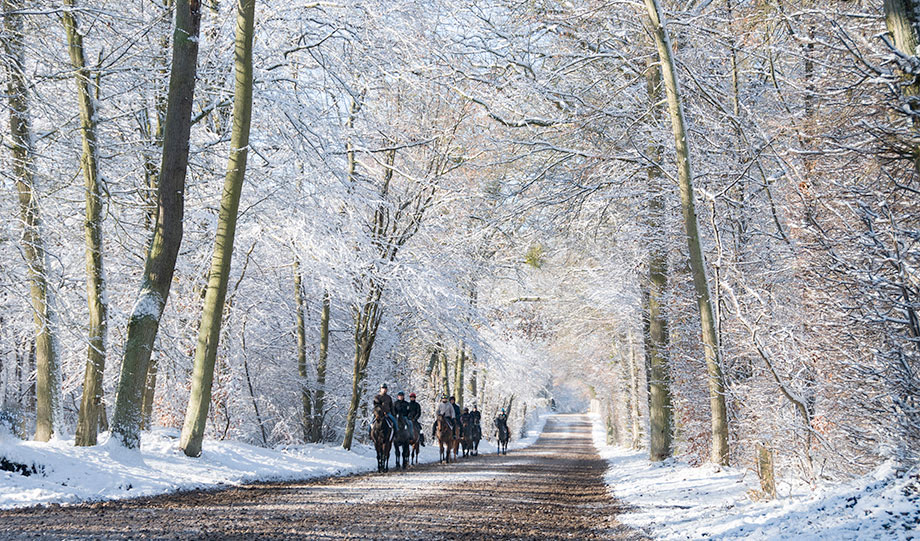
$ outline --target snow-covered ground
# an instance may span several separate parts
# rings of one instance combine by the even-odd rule
[[[845,484],[822,486],[815,491],[795,490],[774,501],[752,501],[747,491],[760,489],[754,472],[735,468],[717,468],[711,465],[695,467],[672,460],[656,464],[648,461],[646,453],[606,445],[601,418],[594,416],[594,440],[600,454],[610,463],[606,479],[612,494],[628,506],[628,511],[617,518],[622,522],[641,529],[654,538],[669,540],[700,539],[864,540],[873,539],[896,540],[920,539],[920,485],[916,473],[898,478],[889,466],[881,468],[873,474]]]
[[[355,445],[353,451],[346,451],[337,445],[300,445],[269,449],[231,441],[205,441],[201,458],[188,458],[178,448],[178,430],[158,429],[142,434],[141,452],[129,451],[108,439],[108,433],[100,436],[101,445],[93,447],[75,447],[72,440],[54,440],[44,443],[20,440],[0,431],[0,460],[27,466],[29,475],[0,469],[0,509],[55,503],[69,503],[148,496],[183,490],[213,488],[265,481],[303,480],[312,478],[376,470],[375,450],[371,447]],[[532,444],[542,430],[547,415],[533,416],[525,438],[512,441],[508,448],[519,448]],[[420,462],[438,461],[438,448],[429,444],[421,449]],[[480,445],[480,453],[495,452],[495,446],[484,439]]]

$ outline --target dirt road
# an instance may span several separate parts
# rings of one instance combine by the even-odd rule
[[[198,492],[82,506],[38,508],[0,512],[0,539],[48,538],[53,539],[249,539],[254,538],[293,539],[645,539],[641,534],[616,522],[619,504],[608,495],[602,480],[606,465],[597,455],[592,444],[590,419],[582,415],[557,415],[550,418],[541,437],[533,446],[501,456],[481,455],[447,465],[433,464],[413,467],[409,471],[359,475],[299,483],[255,485],[214,492]]]

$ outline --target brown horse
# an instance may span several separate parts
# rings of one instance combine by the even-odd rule
[[[424,437],[421,431],[420,425],[416,424],[415,421],[409,421],[416,425],[417,433],[418,437],[413,441],[410,442],[410,465],[418,465],[418,458],[420,450],[420,443],[423,437]]]
[[[453,455],[454,460],[457,460],[460,450],[460,446],[462,438],[462,428],[460,425],[460,421],[458,418],[455,422],[457,426],[456,425],[456,430],[454,433],[454,437],[451,448]]]
[[[453,430],[443,415],[438,415],[436,431],[439,444],[439,462],[450,462],[450,453],[453,446]]]
[[[374,409],[374,420],[371,426],[370,433],[371,440],[374,442],[377,456],[378,472],[387,472],[390,453],[393,440],[393,431],[386,419],[386,415],[380,407],[377,405]]]

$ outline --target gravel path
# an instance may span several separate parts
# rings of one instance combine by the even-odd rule
[[[421,465],[404,472],[336,477],[311,482],[252,485],[215,492],[194,492],[81,506],[37,508],[0,512],[0,539],[45,538],[62,539],[250,539],[254,537],[284,539],[646,539],[641,533],[619,524],[615,517],[623,508],[608,495],[603,480],[606,465],[592,446],[590,420],[584,415],[555,415],[549,419],[543,433],[533,446],[501,456],[482,455],[446,465]]]

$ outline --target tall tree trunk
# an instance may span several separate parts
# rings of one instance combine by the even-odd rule
[[[69,54],[77,87],[81,123],[82,145],[82,166],[85,188],[86,219],[84,225],[86,249],[87,299],[89,310],[89,327],[87,361],[85,371],[83,393],[76,426],[75,445],[80,446],[96,445],[100,405],[102,398],[102,381],[106,356],[107,310],[103,261],[102,216],[102,200],[98,172],[97,147],[97,123],[95,105],[91,88],[91,74],[86,65],[83,39],[73,12],[76,7],[75,0],[64,0],[66,8],[61,14],[68,40]]]
[[[141,289],[129,320],[125,348],[112,424],[112,434],[127,447],[136,449],[139,445],[142,398],[147,378],[147,370],[160,319],[168,297],[182,236],[185,182],[188,160],[191,114],[196,76],[201,12],[199,0],[176,0],[176,27],[173,39],[173,52],[166,120],[164,128],[163,149],[158,186],[158,208],[156,228],[146,259]]]
[[[449,374],[449,360],[447,354],[443,349],[439,348],[440,352],[440,367],[441,381],[442,393],[450,395]]]
[[[667,239],[664,222],[665,212],[665,186],[659,166],[663,150],[658,142],[651,142],[648,150],[650,157],[655,163],[648,168],[647,183],[650,196],[648,204],[649,250],[649,283],[646,297],[647,309],[648,390],[649,404],[649,456],[651,461],[661,461],[671,456],[673,426],[669,374],[669,335],[667,321],[662,311],[663,299],[667,289],[668,267],[666,243]],[[646,73],[647,88],[653,121],[659,118],[661,95],[661,73],[659,64],[649,60]]]
[[[639,372],[637,356],[637,348],[630,332],[630,350],[629,375],[630,387],[629,391],[632,397],[631,403],[632,409],[631,417],[632,423],[632,440],[630,443],[630,447],[637,450],[641,444],[641,410],[639,406],[640,393],[639,392]]]
[[[692,172],[688,139],[685,126],[681,97],[669,34],[656,0],[645,0],[652,31],[657,47],[676,147],[681,204],[690,259],[690,264],[701,322],[703,347],[707,366],[710,400],[712,432],[712,446],[711,461],[728,466],[729,458],[727,414],[719,345],[706,274],[706,269],[695,209]]]
[[[145,151],[145,191],[142,199],[146,202],[147,208],[144,219],[145,227],[148,231],[152,240],[155,229],[157,214],[156,196],[159,168],[155,156]],[[162,150],[165,121],[167,109],[167,96],[158,87],[154,97],[155,105],[155,122],[151,122],[145,108],[143,131],[152,146]],[[152,356],[149,361],[145,382],[145,388],[142,398],[142,429],[148,429],[152,426],[153,406],[155,397],[158,367],[158,360],[157,356]],[[161,77],[165,79],[168,75],[167,56],[169,45],[169,32],[164,32],[161,38],[159,52],[154,60],[158,64]],[[168,11],[172,10],[175,0],[163,0],[163,7]]]
[[[463,403],[464,381],[464,372],[466,357],[465,345],[461,342],[458,356],[455,367],[454,390],[456,401],[456,403],[462,407]]]
[[[141,410],[142,414],[141,429],[149,429],[152,427],[153,413],[153,404],[155,396],[158,368],[157,357],[151,357],[149,363],[145,381],[145,386],[142,398],[142,403]]]
[[[309,443],[312,439],[313,429],[312,425],[314,418],[312,410],[313,400],[307,379],[306,329],[304,309],[304,302],[299,258],[294,259],[294,278],[296,321],[297,359],[298,373],[300,377],[302,412],[302,425],[304,441]]]
[[[8,78],[7,91],[10,112],[11,150],[23,230],[21,245],[27,266],[35,332],[34,346],[36,367],[36,426],[34,440],[48,442],[60,421],[58,396],[60,387],[59,364],[57,352],[53,293],[48,283],[46,254],[41,233],[41,222],[35,190],[33,165],[34,155],[28,94],[29,83],[24,72],[23,31],[21,16],[14,12],[24,7],[20,0],[3,0],[3,24],[5,36],[3,40],[5,63]]]
[[[915,0],[883,0],[886,26],[894,41],[894,46],[902,53],[908,57],[915,57],[918,53],[918,45],[920,45],[920,4]],[[901,91],[911,111],[912,123],[915,142],[917,133],[920,129],[920,76],[904,72],[902,76],[903,84]],[[915,171],[920,175],[920,143],[913,142],[912,148]]]
[[[314,407],[314,420],[312,425],[313,431],[311,441],[315,443],[321,441],[323,437],[323,431],[325,408],[324,396],[329,337],[329,330],[331,306],[331,299],[328,292],[324,292],[322,309],[320,323],[320,333],[319,356],[317,366],[317,376]]]
[[[355,310],[355,333],[354,337],[355,351],[351,398],[347,414],[345,432],[343,440],[343,448],[351,449],[358,412],[364,392],[364,382],[371,353],[380,321],[382,316],[380,302],[382,291],[380,286],[372,281],[369,286],[369,292],[365,302],[360,308]]]
[[[478,372],[478,368],[476,364],[475,357],[471,355],[470,360],[472,364],[472,368],[470,374],[468,388],[472,402],[475,404],[477,398],[478,392],[477,384]]]
[[[233,128],[230,141],[231,153],[222,196],[217,233],[202,315],[194,363],[191,394],[180,442],[180,446],[187,456],[199,456],[210,404],[212,384],[233,249],[239,203],[247,162],[251,122],[253,82],[252,50],[255,9],[255,0],[238,0],[235,52],[235,71],[236,77],[233,118]]]

